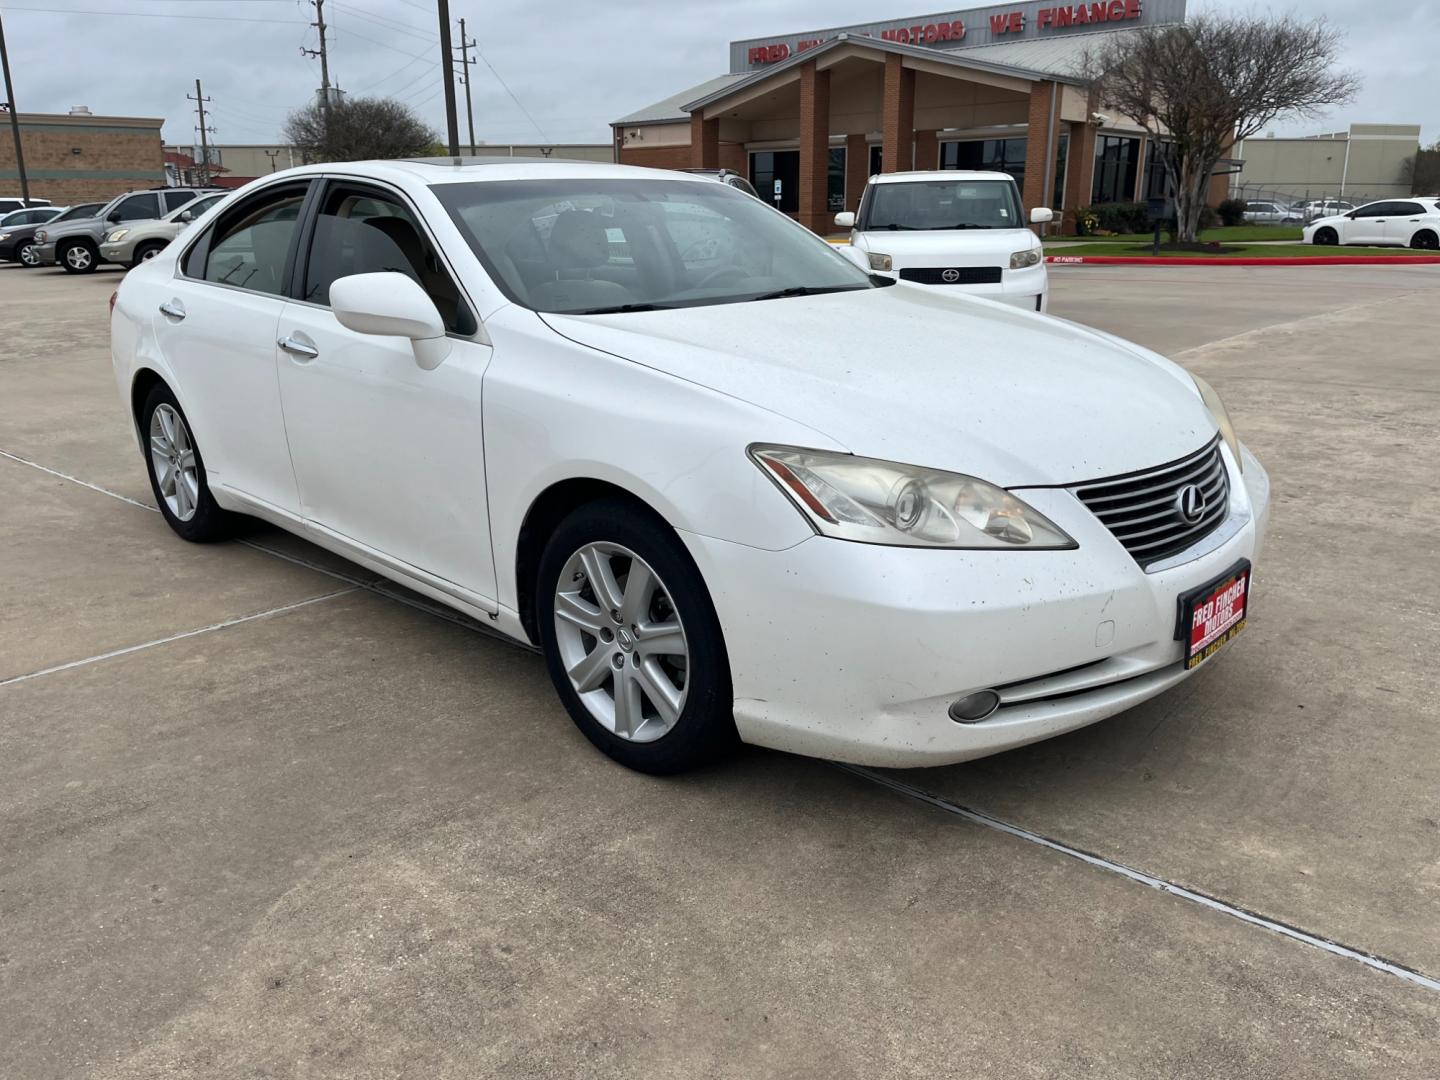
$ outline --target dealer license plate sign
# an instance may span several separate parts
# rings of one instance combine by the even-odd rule
[[[1186,643],[1185,666],[1187,670],[1194,669],[1216,654],[1244,630],[1246,625],[1251,568],[1249,562],[1244,562],[1216,581],[1181,597],[1180,630],[1182,640]]]

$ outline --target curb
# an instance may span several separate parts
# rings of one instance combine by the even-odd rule
[[[1201,257],[1150,257],[1046,255],[1046,264],[1065,265],[1201,266],[1330,266],[1353,265],[1440,265],[1440,256],[1313,256],[1291,257]]]

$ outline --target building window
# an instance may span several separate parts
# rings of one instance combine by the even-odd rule
[[[1069,134],[1065,132],[1060,134],[1058,139],[1053,197],[1051,205],[1058,213],[1064,205],[1064,195],[1067,177]]]
[[[828,155],[827,190],[827,211],[835,213],[845,210],[845,188],[846,148],[830,148]]]
[[[870,160],[869,171],[870,175],[878,175],[883,171],[883,167],[882,145],[873,145],[869,147],[869,156]]]
[[[773,205],[776,204],[774,189],[777,180],[781,185],[781,195],[778,204],[780,210],[787,212],[797,212],[799,207],[799,150],[794,150],[753,152],[750,155],[750,180],[762,198]]]
[[[1169,181],[1161,153],[1162,144],[1152,139],[1149,143],[1146,158],[1142,197],[1146,200],[1164,198],[1169,195]]]
[[[1023,185],[1027,143],[1026,138],[1010,138],[947,142],[941,145],[940,165],[941,169],[957,169],[1007,172]]]
[[[1096,161],[1092,199],[1092,204],[1097,204],[1134,201],[1138,171],[1140,142],[1138,138],[1111,136],[1099,136],[1096,145]]]

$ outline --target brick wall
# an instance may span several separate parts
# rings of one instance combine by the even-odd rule
[[[48,199],[56,205],[105,199],[129,190],[164,185],[165,179],[159,118],[72,117],[67,115],[20,114],[23,151],[32,197]],[[0,192],[19,194],[19,182],[12,138],[7,130],[0,139]]]

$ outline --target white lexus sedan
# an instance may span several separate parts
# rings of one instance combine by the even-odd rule
[[[850,241],[860,265],[907,282],[944,292],[965,291],[1036,312],[1048,309],[1048,280],[1042,242],[1027,225],[1017,184],[1009,174],[998,172],[939,170],[875,175],[868,181],[857,212],[837,214],[836,227],[851,230]],[[1054,213],[1047,208],[1034,208],[1027,218],[1032,225],[1051,222]]]
[[[852,762],[903,767],[958,762],[1042,739],[1116,714],[1181,682],[1243,630],[1270,501],[1267,474],[1237,439],[1213,390],[1172,363],[1122,340],[1048,317],[868,275],[824,241],[755,199],[704,177],[600,164],[442,159],[310,166],[268,176],[241,190],[124,278],[112,306],[114,373],[165,520],[186,541],[219,540],[245,515],[261,517],[539,648],[574,723],[602,751],[637,770],[673,772],[717,757],[737,740]]]
[[[1440,250],[1440,196],[1377,201],[1342,213],[1313,220],[1303,231],[1304,243],[1321,246],[1350,245],[1405,247],[1422,250]]]

